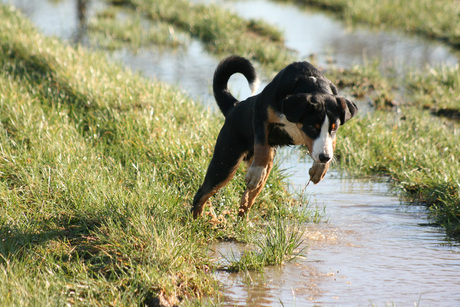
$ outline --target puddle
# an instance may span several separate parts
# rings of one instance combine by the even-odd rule
[[[368,58],[380,57],[384,63],[402,64],[394,66],[401,68],[409,66],[419,68],[429,65],[447,64],[452,65],[458,63],[458,58],[445,45],[394,33],[369,31],[361,29],[350,30],[341,22],[321,12],[301,9],[291,4],[278,3],[265,0],[237,1],[209,0],[193,0],[197,2],[211,2],[226,6],[245,18],[264,19],[283,30],[286,41],[286,45],[299,53],[299,58],[306,58],[314,54],[319,66],[327,66],[331,59],[340,67],[348,67],[363,61],[363,56]],[[219,59],[207,53],[199,42],[194,41],[186,50],[179,49],[172,52],[166,52],[147,50],[140,50],[134,54],[126,50],[113,52],[110,56],[125,65],[143,73],[147,76],[176,85],[185,90],[194,98],[216,110],[211,91],[211,79]],[[21,9],[46,35],[54,35],[73,42],[79,42],[85,45],[89,44],[85,30],[86,21],[107,5],[104,0],[63,0],[59,1],[43,0],[0,0],[1,3],[10,3]],[[250,92],[244,78],[236,78],[232,84],[232,91],[245,98]],[[85,14],[80,13],[82,8]]]
[[[225,302],[232,305],[254,304],[260,306],[273,306],[283,304],[287,306],[299,305],[368,306],[385,306],[393,304],[397,306],[412,306],[419,304],[423,306],[454,306],[460,303],[460,251],[458,247],[445,241],[443,230],[427,226],[424,208],[402,205],[397,197],[388,191],[388,182],[348,178],[331,171],[323,181],[315,186],[311,184],[306,187],[308,170],[313,162],[308,158],[300,158],[293,149],[281,149],[277,156],[282,168],[287,169],[291,189],[304,192],[311,197],[310,202],[319,206],[326,206],[327,223],[308,225],[306,235],[309,246],[306,258],[278,267],[268,267],[263,274],[217,272],[218,279],[224,284]],[[221,243],[215,248],[223,255],[237,253],[241,246],[230,243]]]
[[[344,178],[331,170],[321,184],[308,186],[305,191],[318,206],[325,206],[329,222],[317,225],[307,225],[306,241],[309,245],[307,257],[286,265],[266,268],[264,274],[254,273],[232,274],[218,271],[218,278],[222,283],[226,305],[254,305],[261,306],[286,305],[383,306],[387,305],[406,306],[417,304],[424,306],[452,306],[460,304],[460,248],[445,242],[443,231],[426,225],[425,209],[401,205],[397,197],[389,193],[388,184],[383,181]],[[299,52],[300,56],[315,54],[320,65],[334,59],[338,65],[347,67],[363,60],[363,54],[369,57],[380,56],[385,63],[401,63],[415,67],[445,63],[449,65],[458,63],[458,59],[442,44],[433,44],[414,38],[403,37],[398,34],[374,32],[363,30],[349,31],[339,22],[322,13],[301,10],[294,6],[259,0],[219,2],[233,8],[237,13],[249,18],[263,18],[286,30],[286,44]],[[200,43],[194,41],[188,48],[170,53],[141,49],[135,55],[125,50],[114,52],[110,56],[149,77],[177,85],[196,99],[215,106],[210,94],[212,76],[218,60],[205,52]],[[46,35],[54,35],[73,42],[87,43],[85,24],[88,17],[104,7],[105,2],[101,0],[66,0],[58,1],[0,0],[4,3],[12,3],[25,12]],[[304,190],[311,162],[300,158],[289,149],[279,150],[277,158],[290,175],[288,180],[292,189]],[[249,94],[246,81],[241,78],[234,78],[231,87],[243,97]],[[234,243],[223,243],[216,246],[217,252],[224,254],[237,253],[241,247]],[[86,15],[78,14],[83,4]]]
[[[452,306],[460,302],[460,277],[457,273],[460,268],[460,250],[446,242],[443,230],[431,227],[422,227],[427,223],[424,208],[401,205],[397,197],[388,192],[388,183],[371,180],[358,180],[350,178],[342,178],[337,174],[331,173],[324,181],[315,186],[308,186],[306,192],[314,198],[319,205],[324,204],[329,218],[329,223],[323,226],[331,231],[337,229],[337,241],[332,244],[323,244],[311,250],[307,262],[313,262],[317,268],[335,275],[322,285],[323,295],[317,302],[322,303],[365,305],[371,302],[380,306],[390,302],[398,306],[408,306],[420,301],[422,305],[435,306]],[[294,174],[290,177],[293,187],[302,188],[306,183],[304,174],[311,165],[310,161],[298,161],[297,157],[286,158],[282,165],[292,169]]]
[[[0,0],[0,3],[11,4],[18,8],[47,36],[54,36],[76,43],[87,43],[86,30],[86,21],[90,18],[97,12],[102,10],[107,6],[104,0],[65,0],[61,1],[33,0]]]
[[[376,57],[382,60],[382,62],[402,67],[422,68],[426,65],[438,65],[442,64],[453,65],[458,64],[458,59],[449,48],[440,43],[429,42],[420,38],[405,36],[395,32],[371,31],[360,28],[351,30],[347,28],[344,23],[316,10],[302,9],[292,4],[285,4],[274,1],[264,0],[234,1],[212,0],[196,1],[218,3],[227,7],[243,17],[250,19],[262,19],[276,26],[283,31],[286,46],[298,52],[301,58],[307,58],[311,55],[315,55],[319,66],[324,66],[332,60],[338,67],[349,67],[354,64],[363,64],[363,58],[371,58]]]

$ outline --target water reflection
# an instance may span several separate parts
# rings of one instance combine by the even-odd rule
[[[313,54],[318,56],[319,65],[324,65],[332,60],[340,67],[348,67],[353,64],[359,64],[363,62],[363,58],[379,57],[385,63],[393,64],[409,67],[421,68],[428,64],[433,65],[438,65],[442,64],[453,65],[458,62],[457,57],[450,52],[449,48],[439,43],[429,42],[419,38],[406,36],[394,32],[372,31],[364,29],[348,29],[345,24],[323,13],[299,8],[291,4],[282,4],[266,0],[251,0],[249,1],[237,1],[225,2],[227,6],[235,10],[238,14],[247,18],[262,19],[275,25],[283,30],[287,46],[299,52],[302,57],[307,57]]]
[[[77,0],[77,7],[78,25],[77,32],[76,30],[74,41],[76,43],[81,43],[83,42],[83,38],[86,33],[87,29],[87,10],[88,0]]]
[[[458,247],[445,241],[443,230],[432,227],[422,227],[418,224],[426,222],[426,209],[402,205],[397,197],[388,191],[388,182],[375,180],[360,180],[345,177],[330,171],[324,181],[317,185],[309,185],[305,190],[306,178],[311,162],[310,158],[300,157],[290,149],[279,150],[277,159],[290,175],[288,179],[291,190],[306,191],[311,198],[309,202],[325,205],[328,216],[328,223],[317,225],[307,225],[306,239],[309,245],[309,251],[306,259],[279,267],[268,267],[261,278],[254,273],[250,276],[252,281],[248,285],[246,273],[232,274],[218,272],[218,277],[224,284],[226,302],[233,305],[245,305],[247,301],[247,292],[252,290],[251,299],[259,305],[270,306],[278,305],[280,301],[286,305],[314,306],[318,305],[349,306],[384,306],[393,304],[397,306],[410,306],[418,303],[429,306],[456,306],[460,301],[460,251]],[[223,254],[236,252],[240,246],[222,243],[216,247]],[[270,303],[261,299],[270,298]]]
[[[59,1],[43,0],[0,0],[1,3],[13,5],[22,11],[46,36],[55,36],[73,42],[87,44],[87,22],[96,12],[100,11],[106,6],[106,2],[102,0],[63,0]]]
[[[166,52],[158,50],[140,50],[134,53],[127,49],[116,51],[112,53],[112,57],[117,60],[136,71],[141,71],[143,75],[154,79],[158,79],[167,83],[177,85],[182,89],[186,89],[187,93],[195,99],[213,107],[215,104],[211,94],[211,80],[213,73],[218,61],[212,56],[206,53],[200,42],[192,41],[187,49],[180,49]],[[248,87],[247,82],[241,82],[240,87]]]
[[[220,272],[218,278],[223,283],[226,303],[233,305],[279,305],[280,301],[287,305],[319,305],[368,306],[372,303],[382,306],[392,302],[396,305],[407,306],[419,301],[422,305],[435,306],[456,306],[460,301],[460,256],[458,247],[445,244],[443,232],[433,227],[420,227],[426,222],[424,209],[401,206],[398,199],[388,192],[388,186],[385,182],[365,181],[339,177],[335,172],[329,172],[327,178],[317,186],[309,185],[305,191],[311,196],[311,201],[328,207],[329,223],[318,225],[308,225],[306,238],[310,246],[307,258],[294,264],[268,268],[263,276],[255,273],[247,274],[231,274]],[[301,56],[317,54],[320,62],[327,62],[329,57],[333,57],[338,65],[348,66],[362,60],[362,54],[383,56],[385,62],[401,63],[421,67],[427,64],[452,63],[458,61],[444,46],[389,33],[377,33],[361,30],[349,31],[339,22],[323,14],[299,10],[291,5],[283,5],[260,0],[250,1],[224,2],[240,14],[250,18],[261,17],[285,30],[287,46],[298,50]],[[110,55],[132,69],[142,71],[146,76],[178,85],[194,97],[214,105],[210,92],[211,81],[218,59],[206,53],[199,42],[193,42],[187,49],[174,52],[140,51],[134,54],[126,50],[118,51]],[[12,3],[23,10],[46,35],[58,36],[66,40],[87,43],[86,24],[90,17],[106,5],[103,0],[57,1],[2,0],[3,3]],[[279,151],[278,158],[291,175],[289,179],[292,189],[303,189],[311,162],[288,152]],[[243,97],[249,94],[246,81],[236,77],[231,88]],[[238,250],[238,246],[231,243],[224,243],[216,246],[218,252],[226,253]]]

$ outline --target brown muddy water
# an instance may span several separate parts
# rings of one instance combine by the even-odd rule
[[[317,185],[306,185],[311,161],[299,149],[280,149],[276,161],[289,174],[288,183],[291,189],[308,195],[309,203],[325,209],[327,222],[306,225],[305,243],[309,245],[305,257],[281,266],[267,267],[264,273],[250,272],[236,273],[216,272],[217,279],[221,282],[225,305],[279,306],[460,306],[460,246],[445,240],[443,230],[428,225],[425,208],[403,205],[391,190],[385,178],[355,179],[331,170],[323,181]],[[397,33],[375,32],[364,29],[349,29],[342,23],[323,13],[300,9],[290,4],[281,4],[265,0],[235,1],[213,0],[247,18],[260,18],[275,24],[284,31],[287,46],[297,51],[300,59],[313,56],[318,65],[325,66],[332,61],[335,65],[345,67],[362,62],[364,58],[380,57],[382,65],[422,68],[426,65],[456,65],[459,59],[447,47]],[[213,108],[214,102],[210,93],[212,75],[219,59],[206,53],[200,42],[192,41],[187,48],[174,51],[139,50],[135,53],[126,49],[113,52],[108,56],[149,77],[177,85],[194,98]],[[96,12],[108,5],[102,0],[49,0],[0,0],[3,3],[12,3],[22,10],[47,35],[57,36],[72,43],[76,42],[90,47],[85,25]],[[245,249],[244,245],[226,242],[213,245],[212,250],[217,261],[225,261],[222,255],[239,254]],[[246,81],[238,77],[231,80],[232,91],[245,98],[249,93]]]

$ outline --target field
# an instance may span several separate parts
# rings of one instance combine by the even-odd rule
[[[341,133],[347,140],[344,144],[339,141],[339,164],[341,168],[358,176],[364,174],[387,175],[392,179],[395,188],[401,192],[401,197],[411,202],[425,204],[430,210],[433,221],[446,229],[449,236],[456,238],[460,236],[460,157],[458,144],[460,139],[458,120],[460,116],[460,79],[459,66],[427,67],[421,70],[410,70],[397,79],[390,77],[395,67],[382,67],[377,60],[346,70],[329,67],[326,73],[333,81],[357,99],[365,97],[371,100],[375,111],[369,114],[361,114],[361,120],[342,127]],[[146,18],[160,23],[166,28],[171,27],[175,29],[174,33],[182,33],[201,40],[209,51],[221,57],[235,53],[244,55],[260,63],[269,76],[296,59],[294,53],[282,46],[283,38],[273,27],[257,20],[247,21],[215,5],[196,4],[183,0],[177,1],[163,0],[152,3],[148,0],[127,0],[123,2],[137,18]],[[381,27],[391,25],[395,29],[418,34],[422,31],[410,29],[426,27],[425,20],[442,25],[438,20],[444,18],[448,20],[449,38],[440,35],[440,30],[429,28],[438,34],[424,35],[445,41],[456,47],[459,36],[460,20],[457,6],[452,3],[447,7],[439,1],[411,0],[409,5],[400,10],[401,3],[353,0],[351,6],[345,1],[294,1],[300,5],[312,5],[331,11],[352,23],[371,24],[363,12],[373,11]],[[105,22],[117,23],[116,13],[102,14]],[[250,48],[250,41],[257,41],[256,48]],[[206,16],[204,24],[200,19],[201,15]],[[128,47],[133,44],[122,40]],[[394,18],[400,19],[399,23],[393,22]],[[100,21],[93,22],[96,28]],[[185,10],[189,14],[179,14]],[[374,9],[368,10],[370,4]]]
[[[296,255],[295,247],[302,242],[296,224],[316,218],[314,213],[294,199],[284,190],[281,174],[276,170],[259,199],[260,206],[251,214],[252,223],[238,222],[235,204],[244,188],[243,172],[237,174],[238,179],[215,198],[213,215],[195,221],[190,218],[190,201],[204,174],[222,118],[204,111],[203,107],[168,85],[152,82],[108,62],[104,55],[79,48],[73,48],[38,33],[26,19],[13,9],[1,6],[0,85],[0,197],[2,205],[0,209],[0,280],[0,305],[53,305],[76,304],[105,305],[174,304],[185,299],[190,304],[205,297],[218,299],[218,287],[211,273],[216,268],[207,254],[208,244],[220,240],[234,240],[259,243],[261,250],[253,255],[257,263],[251,266],[240,261],[235,265],[257,269],[269,263],[279,263]],[[267,238],[273,231],[285,246],[262,241],[267,231]]]
[[[367,1],[361,0],[276,0],[294,2],[300,5],[316,7],[333,12],[345,20],[350,23],[370,25],[377,28],[395,29],[418,35],[432,39],[441,40],[451,45],[456,48],[460,48],[460,31],[458,26],[460,17],[460,8],[457,1],[427,0],[371,0]]]
[[[240,169],[234,181],[214,198],[209,215],[194,222],[189,215],[190,201],[204,175],[222,119],[171,86],[148,80],[108,61],[103,53],[70,46],[39,33],[25,17],[12,8],[0,6],[0,236],[0,305],[136,305],[175,304],[194,305],[219,303],[219,288],[211,273],[215,270],[262,269],[264,265],[280,263],[296,256],[302,243],[302,223],[318,220],[318,213],[309,207],[306,200],[296,198],[285,191],[282,173],[276,168],[251,215],[251,223],[236,220],[236,204],[244,188],[244,168]],[[366,95],[374,102],[374,111],[360,116],[341,128],[337,166],[355,175],[386,175],[404,200],[428,205],[434,223],[444,227],[450,237],[458,239],[460,235],[460,136],[458,121],[440,115],[456,116],[460,109],[460,67],[440,67],[408,72],[403,86],[381,73],[377,61],[345,71],[332,68],[327,72],[331,79],[356,98]],[[295,55],[283,46],[281,34],[265,23],[243,21],[223,10],[186,1],[139,1],[125,1],[101,14],[91,24],[92,38],[102,46],[116,48],[101,38],[101,31],[111,31],[114,43],[133,46],[158,44],[165,48],[176,48],[193,37],[202,40],[210,51],[222,56],[236,52],[258,61],[263,68],[272,73],[294,59]],[[208,245],[219,240],[234,240],[253,243],[258,247],[256,251],[224,268],[217,267],[208,254]],[[134,24],[130,33],[118,33],[116,12],[127,9],[134,16],[156,20],[160,36],[136,37]],[[260,51],[249,50],[243,37],[228,44],[228,31],[216,32],[216,23],[222,21],[248,35],[248,40],[260,39]],[[183,7],[188,10],[187,17],[209,16],[205,24],[181,20]],[[402,86],[404,90],[396,111],[393,105],[395,94]]]

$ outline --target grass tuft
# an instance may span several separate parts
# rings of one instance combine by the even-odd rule
[[[290,225],[279,218],[272,224],[267,224],[264,235],[256,239],[254,243],[258,250],[251,250],[243,252],[241,256],[233,254],[227,259],[228,264],[224,269],[231,272],[236,272],[246,270],[255,270],[262,271],[265,266],[270,265],[281,265],[286,261],[290,261],[302,256],[307,246],[305,246],[299,250],[304,241],[303,239],[303,231],[297,226]]]

